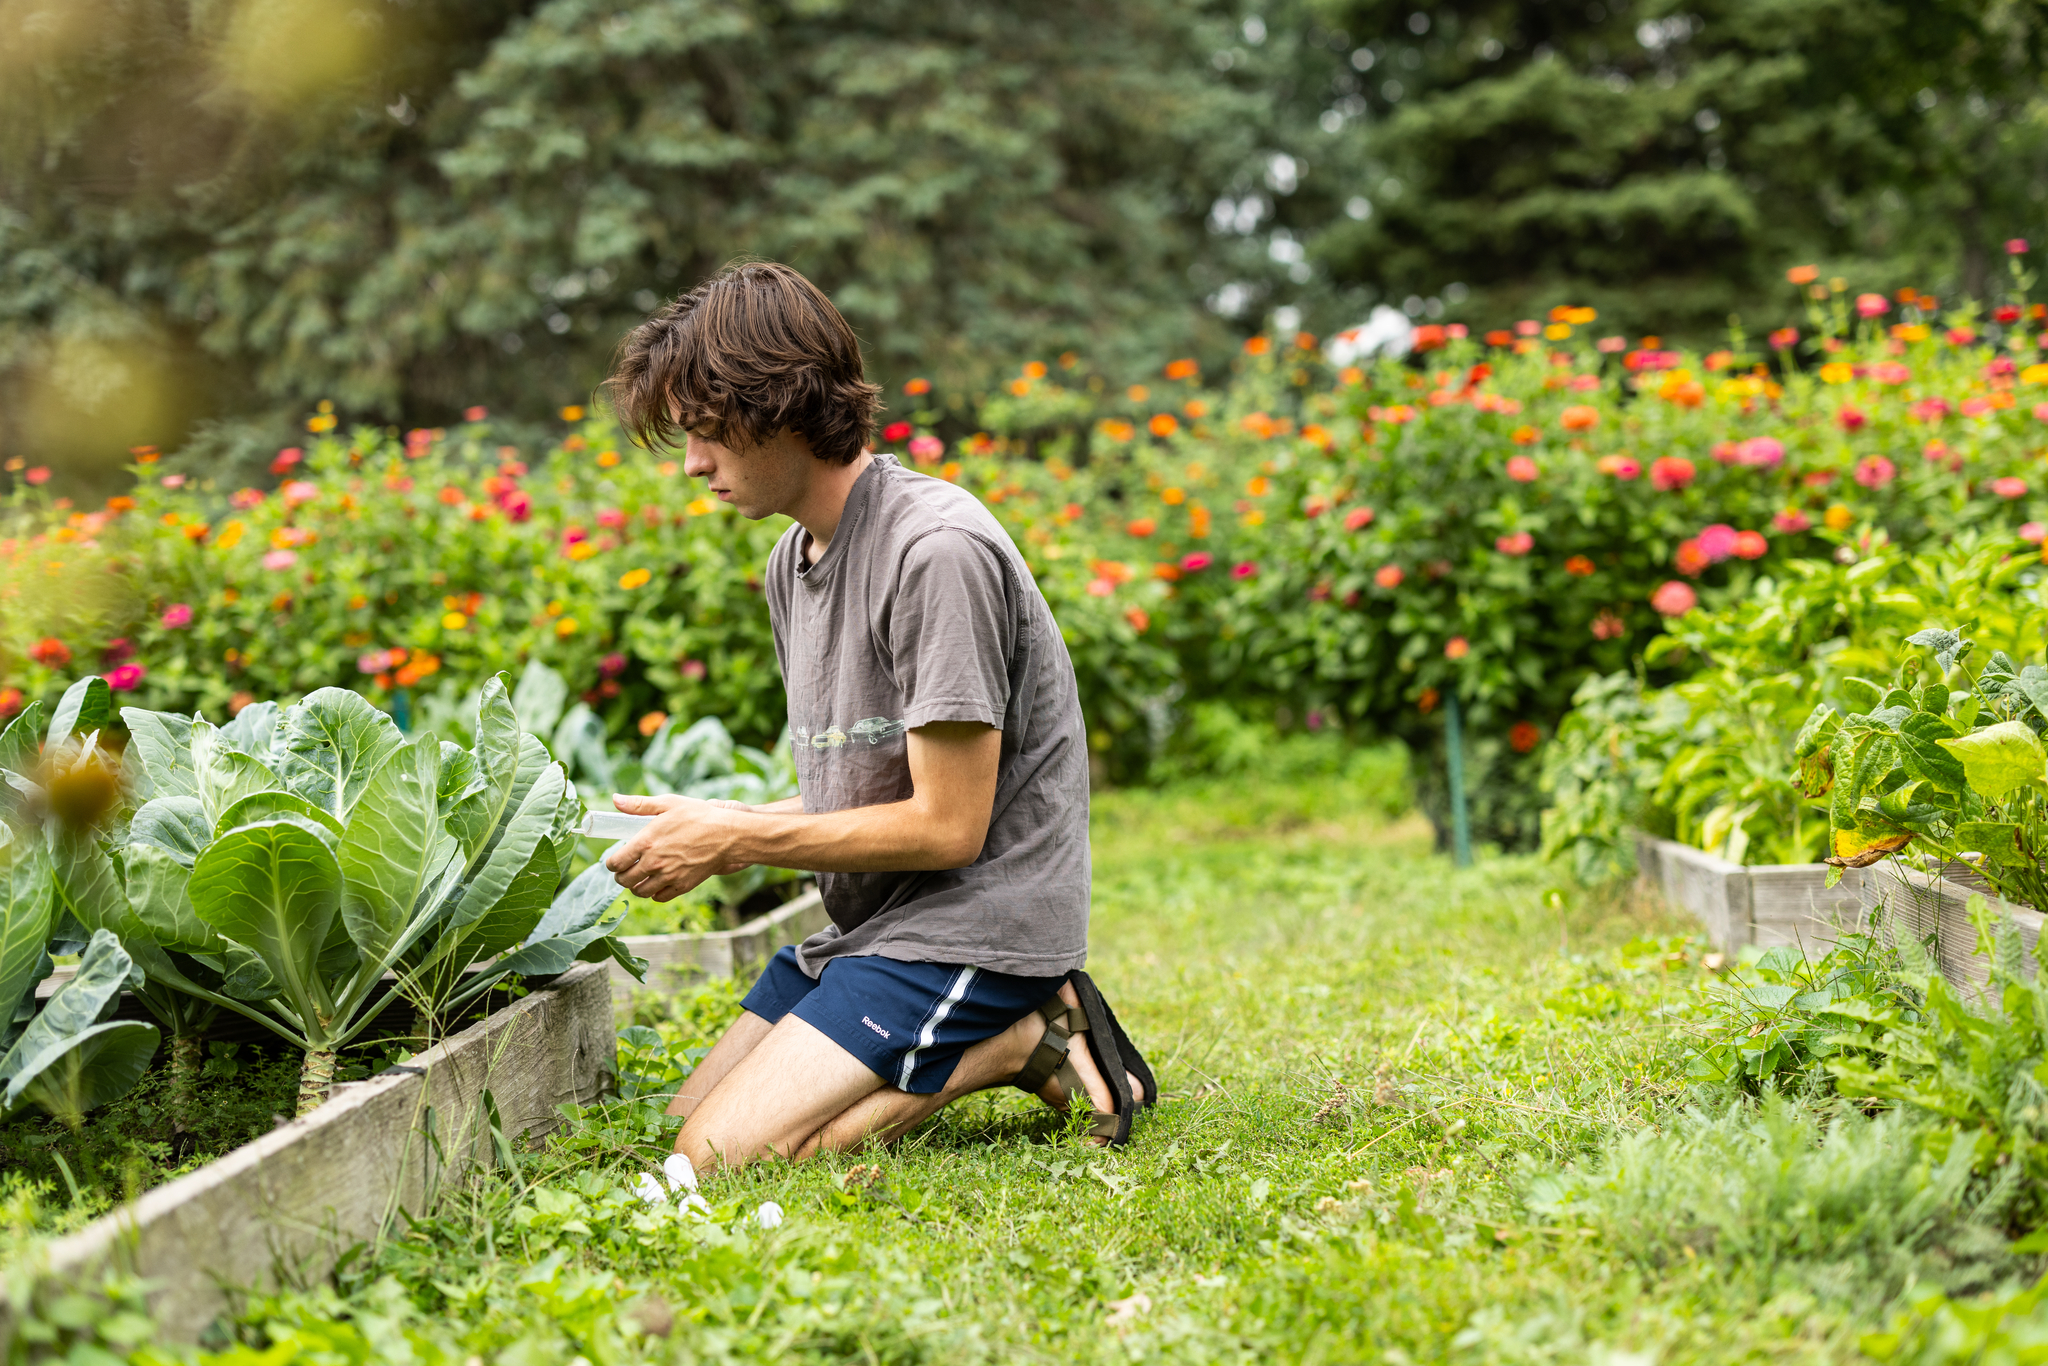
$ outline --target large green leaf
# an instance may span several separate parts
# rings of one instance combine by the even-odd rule
[[[522,769],[522,757],[530,754],[529,744],[538,745],[520,731],[518,719],[507,697],[502,676],[487,680],[480,694],[472,754],[477,776],[446,814],[447,829],[461,842],[465,859],[473,862],[497,830],[513,799],[512,795]]]
[[[222,815],[237,802],[254,793],[284,789],[284,785],[276,773],[256,757],[232,748],[224,735],[206,723],[194,722],[192,752],[198,794],[209,825],[215,825]]]
[[[276,761],[276,746],[282,713],[277,703],[272,700],[248,704],[221,729],[222,736],[232,748],[256,757],[268,764]]]
[[[518,951],[501,962],[500,967],[528,976],[551,976],[567,970],[590,947],[608,935],[625,913],[622,906],[615,916],[607,914],[625,893],[601,862],[585,870],[559,894]]]
[[[193,718],[171,713],[160,713],[129,707],[120,711],[131,737],[131,753],[138,755],[149,781],[152,798],[198,795],[198,777],[193,765],[191,737],[193,728]]]
[[[548,763],[525,793],[519,806],[507,820],[480,865],[475,865],[449,913],[449,922],[456,927],[470,923],[495,906],[551,834],[566,782],[560,766]]]
[[[29,703],[0,733],[0,768],[24,775],[34,767],[39,756],[44,708],[41,700]]]
[[[526,941],[550,907],[562,874],[552,845],[543,842],[535,851],[532,858],[497,903],[461,932],[471,962],[486,961]]]
[[[74,1036],[98,1021],[133,976],[133,962],[112,931],[96,929],[82,952],[76,972],[55,991],[0,1063],[0,1082],[8,1083],[11,1097],[21,1062],[47,1048],[52,1041]]]
[[[158,947],[189,953],[218,953],[224,945],[218,935],[198,917],[187,894],[191,872],[174,854],[149,844],[129,844],[122,852],[121,868],[127,902],[136,920]],[[133,952],[135,947],[124,933],[123,941]]]
[[[338,845],[344,833],[344,826],[336,817],[297,794],[282,790],[256,792],[240,799],[222,813],[212,834],[215,838],[239,826],[287,816],[299,817],[329,832],[334,838],[329,843]]]
[[[72,684],[61,697],[53,714],[45,740],[45,747],[56,746],[72,738],[102,729],[112,717],[111,692],[105,680],[97,676],[88,676]]]
[[[2024,848],[2020,827],[2017,823],[1977,821],[1957,823],[1952,840],[1957,848],[1981,853],[1991,863],[2002,866],[2031,867],[2036,863]]]
[[[285,713],[279,769],[287,788],[345,821],[348,814],[385,758],[403,742],[403,736],[391,718],[353,690],[331,687],[318,690]]]
[[[206,818],[202,802],[195,796],[155,797],[138,809],[129,824],[127,836],[130,843],[144,843],[166,850],[188,868],[213,837],[213,830]]]
[[[6,865],[0,869],[0,1036],[4,1036],[7,1019],[24,996],[32,991],[40,977],[45,946],[54,917],[54,897],[50,867],[41,846],[19,842],[0,853]]]
[[[58,909],[69,912],[88,931],[108,930],[118,934],[128,926],[130,909],[121,875],[96,837],[91,832],[55,828],[47,840]]]
[[[2020,721],[2005,721],[1954,739],[1936,741],[1960,761],[1970,788],[1989,800],[1998,801],[2030,781],[2042,780],[2048,771],[2048,756],[2035,733]]]
[[[518,726],[530,733],[545,733],[555,726],[561,715],[569,693],[568,683],[559,673],[536,660],[528,661],[510,701]]]
[[[141,1078],[158,1048],[160,1036],[157,1026],[139,1021],[116,1020],[92,1025],[72,1036],[50,1040],[33,1054],[22,1058],[4,1096],[4,1108],[9,1112],[30,1101],[66,1122],[76,1124],[85,1113],[129,1093]]]
[[[417,930],[419,895],[457,853],[455,840],[442,829],[438,816],[439,740],[425,734],[395,750],[370,779],[351,812],[339,850],[339,864],[344,882],[340,911],[354,944],[373,963],[387,963]]]
[[[1956,737],[1956,729],[1944,716],[1918,711],[1900,726],[1897,739],[1901,764],[1910,776],[1925,780],[1939,790],[1958,795],[1963,791],[1966,780],[1963,766],[1956,756],[1943,747],[1942,742]]]
[[[197,915],[225,938],[254,951],[313,1033],[333,1023],[334,1003],[319,972],[319,961],[340,912],[342,880],[339,866],[322,830],[298,818],[284,817],[235,829],[214,842],[196,861],[188,891]]]

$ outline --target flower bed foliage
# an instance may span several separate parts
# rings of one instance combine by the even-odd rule
[[[1583,677],[1623,669],[1660,627],[1701,599],[1740,598],[1787,557],[1827,550],[1820,529],[1878,528],[1905,549],[1973,528],[2013,528],[2042,510],[2031,479],[2048,374],[2017,306],[1937,317],[1922,295],[1900,304],[1819,286],[1806,341],[1790,330],[1701,357],[1599,334],[1591,310],[1567,308],[1479,339],[1458,328],[1422,328],[1411,360],[1343,367],[1308,338],[1253,338],[1227,377],[1176,360],[1150,382],[1112,386],[1071,357],[1033,363],[977,408],[982,432],[940,431],[948,405],[913,380],[877,446],[978,493],[1017,536],[1069,639],[1096,748],[1115,777],[1137,778],[1176,751],[1187,703],[1219,699],[1290,725],[1360,727],[1434,747],[1446,694],[1461,698],[1477,777],[1510,777],[1551,732]],[[51,505],[26,486],[14,492],[15,533],[0,545],[7,705],[49,693],[66,670],[91,666],[153,708],[215,707],[342,683],[390,706],[536,658],[562,671],[619,738],[652,731],[665,713],[722,715],[742,739],[765,744],[781,727],[781,700],[757,581],[778,524],[747,525],[691,487],[675,458],[631,450],[604,416],[570,409],[564,438],[545,451],[503,446],[478,408],[452,431],[345,430],[331,411],[311,417],[308,446],[279,453],[274,488],[229,490],[140,452],[135,489],[90,512]],[[1533,834],[1532,812],[1504,783],[1479,781],[1481,827],[1504,839]]]

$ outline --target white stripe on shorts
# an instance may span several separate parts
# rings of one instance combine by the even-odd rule
[[[897,1085],[899,1090],[909,1090],[919,1052],[934,1044],[936,1031],[952,1011],[953,1007],[966,996],[978,970],[972,966],[961,969],[951,983],[945,996],[937,1005],[920,1031],[918,1043],[904,1055]]]

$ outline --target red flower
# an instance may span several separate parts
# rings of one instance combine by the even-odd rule
[[[1661,457],[1652,462],[1650,473],[1652,486],[1661,491],[1673,491],[1685,488],[1695,478],[1696,470],[1692,462],[1680,457]]]
[[[46,466],[35,466],[26,470],[24,477],[27,483],[33,486],[38,486],[47,482],[51,476],[51,470]]]
[[[1151,518],[1138,518],[1129,522],[1126,527],[1127,532],[1132,536],[1142,538],[1151,536],[1156,530],[1156,521]]]
[[[2009,323],[2019,321],[2022,315],[2022,311],[2017,305],[2003,305],[1994,310],[1994,320],[2000,323]]]
[[[1844,404],[1838,410],[1836,418],[1837,424],[1845,431],[1855,431],[1866,425],[1868,419],[1865,413],[1852,405]]]
[[[1785,327],[1771,332],[1768,337],[1768,344],[1774,349],[1782,350],[1791,348],[1796,345],[1799,339],[1799,332],[1797,328],[1791,327]]]
[[[1689,577],[1696,576],[1705,570],[1712,562],[1703,551],[1697,539],[1689,539],[1680,543],[1674,554],[1674,566],[1678,572]]]
[[[1215,562],[1212,555],[1202,552],[1193,552],[1182,557],[1179,568],[1185,572],[1196,572],[1205,569]]]
[[[530,519],[533,506],[531,497],[523,490],[514,489],[501,496],[499,502],[502,509],[510,520],[516,523],[523,523]]]
[[[1733,548],[1734,555],[1745,560],[1757,560],[1768,552],[1768,541],[1760,532],[1753,530],[1744,530],[1737,533]]]
[[[48,637],[37,642],[27,650],[31,659],[47,668],[56,669],[68,665],[72,659],[72,652],[62,641],[54,637]]]
[[[0,719],[10,718],[19,712],[24,704],[23,694],[19,688],[9,687],[0,690]]]
[[[1525,720],[1515,723],[1510,729],[1508,738],[1511,748],[1518,753],[1530,753],[1541,740],[1541,731],[1536,725]]]
[[[465,408],[463,415],[465,421],[475,423],[484,421],[488,416],[488,411],[486,407],[479,405]]]
[[[1405,573],[1399,566],[1388,564],[1381,567],[1375,574],[1375,581],[1381,588],[1390,590],[1399,586],[1404,581]]]
[[[282,475],[303,461],[303,451],[299,448],[284,448],[279,451],[268,467],[273,475]]]
[[[887,425],[884,429],[882,434],[885,442],[894,443],[905,441],[912,435],[914,429],[911,423],[900,421]]]
[[[1350,532],[1357,532],[1372,524],[1376,515],[1371,507],[1359,507],[1351,510],[1344,519],[1344,528]]]
[[[1653,594],[1650,601],[1655,610],[1668,617],[1682,616],[1697,606],[1697,593],[1688,585],[1674,580],[1665,582]]]
[[[1578,577],[1588,577],[1596,573],[1596,565],[1590,558],[1582,554],[1574,554],[1565,561],[1564,568],[1568,574]]]
[[[608,679],[616,677],[624,672],[628,665],[628,661],[622,653],[614,652],[603,657],[598,664],[601,677]]]

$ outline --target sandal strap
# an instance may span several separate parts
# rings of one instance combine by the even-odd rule
[[[1116,1114],[1095,1110],[1084,1083],[1071,1059],[1067,1057],[1055,1075],[1062,1087],[1070,1108],[1077,1104],[1087,1105],[1091,1120],[1090,1135],[1106,1139],[1115,1138],[1119,1118]]]
[[[1084,1010],[1078,1007],[1069,1007],[1056,995],[1035,1010],[1046,1022],[1046,1031],[1022,1070],[1017,1075],[1012,1084],[1029,1094],[1035,1094],[1064,1069],[1071,1074],[1072,1066],[1068,1054],[1073,1034],[1086,1032],[1089,1027]],[[1062,1077],[1062,1085],[1067,1086],[1066,1078]]]

